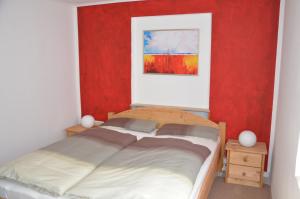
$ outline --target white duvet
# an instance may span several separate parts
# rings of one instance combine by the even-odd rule
[[[56,194],[61,195],[67,190],[74,185],[74,182],[77,182],[90,173],[95,167],[95,165],[91,164],[71,158],[58,154],[46,151],[40,150],[29,154],[1,168],[0,169],[1,174],[6,177],[10,179],[15,179],[27,186],[35,187],[36,189],[40,189],[40,192],[47,192],[50,194]]]
[[[196,197],[199,190],[196,186],[194,189],[194,185],[199,183],[198,179],[192,180],[185,175],[181,175],[184,169],[185,174],[190,174],[196,178],[199,171],[194,175],[193,171],[199,160],[195,157],[191,156],[180,150],[167,149],[147,150],[135,151],[134,147],[127,147],[126,149],[120,152],[94,170],[92,174],[88,176],[75,186],[70,189],[66,194],[69,198],[76,199],[146,199],[151,198],[162,199],[188,199],[191,197]],[[210,140],[192,137],[179,138],[198,144],[207,143],[212,152],[216,142]],[[168,136],[156,136],[163,138],[178,138],[180,137]]]
[[[70,189],[66,196],[60,197],[54,197],[38,193],[19,184],[12,182],[1,180],[0,183],[0,196],[5,197],[6,193],[13,199],[54,199],[87,198],[91,199],[106,198],[105,194],[109,193],[109,199],[115,198],[146,199],[148,198],[148,193],[154,194],[158,194],[158,198],[174,199],[179,198],[186,198],[195,199],[209,166],[217,145],[217,143],[211,140],[191,137],[181,138],[181,139],[185,139],[197,144],[203,145],[209,148],[212,152],[208,158],[207,158],[199,172],[195,183],[191,184],[188,180],[171,172],[166,173],[166,171],[154,170],[151,172],[147,172],[147,176],[144,177],[145,181],[137,187],[128,189],[118,188],[115,183],[126,184],[135,181],[136,175],[143,175],[143,170],[138,174],[136,170],[132,174],[130,170],[125,173],[119,173],[109,182],[101,181],[104,183],[112,183],[111,190],[102,190],[101,196],[97,192],[97,197],[93,197],[94,192],[96,192],[93,186],[94,183],[98,184],[100,175],[103,176],[104,173],[111,177],[111,168],[102,169],[100,173],[95,173],[87,185],[88,189],[80,187]],[[173,188],[180,190],[180,192],[171,192],[167,190],[162,190],[165,188],[157,185],[162,183],[156,183],[151,180],[151,175],[159,175],[162,174],[161,182]],[[87,195],[90,197],[84,197],[72,196],[76,192],[82,195]],[[159,136],[162,137],[174,137],[172,136]],[[119,175],[125,175],[126,178],[123,177]],[[111,195],[112,192],[116,194]],[[181,192],[184,195],[180,195]]]
[[[76,136],[62,140],[37,151],[30,153],[11,162],[5,164],[0,167],[0,179],[8,179],[36,190],[40,192],[55,196],[61,196],[69,189],[76,184],[90,173],[101,163],[131,143],[136,142],[136,137],[128,134],[124,134],[114,131],[101,128],[96,129],[92,129],[84,134],[84,136]]]

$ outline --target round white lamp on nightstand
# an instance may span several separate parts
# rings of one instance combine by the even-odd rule
[[[95,120],[93,116],[89,115],[86,115],[82,117],[81,121],[81,125],[86,128],[90,128],[94,126]]]
[[[251,147],[255,145],[257,140],[255,133],[249,130],[245,130],[241,132],[239,136],[239,142],[242,146],[247,147]]]

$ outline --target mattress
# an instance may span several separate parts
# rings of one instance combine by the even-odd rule
[[[4,198],[13,199],[70,199],[66,197],[55,197],[40,193],[36,191],[18,183],[12,181],[6,180],[0,180],[0,196]],[[220,142],[220,139],[216,142],[208,139],[200,138],[193,139],[193,137],[186,137],[184,138],[180,137],[180,139],[185,139],[190,141],[196,144],[200,144],[207,147],[211,150],[211,153],[202,166],[197,175],[197,177],[191,193],[189,199],[196,199],[199,191],[204,181],[207,172],[211,164],[219,142]],[[129,132],[126,130],[118,129],[119,132],[134,134],[137,132]],[[179,138],[175,136],[160,136],[158,137]],[[137,133],[139,138],[143,137],[144,133]],[[116,128],[106,127],[113,130],[117,130]],[[151,135],[145,135],[148,136],[153,136]]]

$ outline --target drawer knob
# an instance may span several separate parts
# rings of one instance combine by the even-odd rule
[[[244,172],[243,171],[242,176],[246,176],[246,173]]]
[[[247,162],[248,160],[247,156],[246,155],[243,159],[244,162]]]

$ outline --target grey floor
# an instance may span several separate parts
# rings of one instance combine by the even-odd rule
[[[217,177],[215,181],[209,196],[208,199],[271,199],[270,188],[270,187],[266,185],[262,188],[257,188],[245,186],[240,185],[228,184],[224,182],[224,178],[220,177]]]

